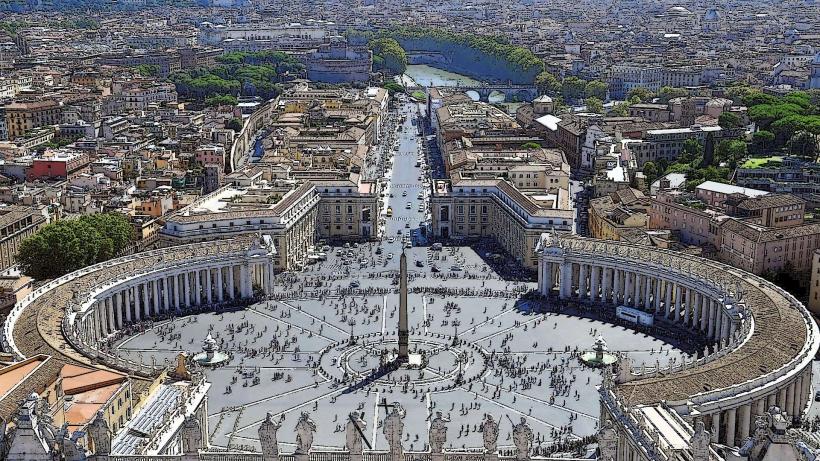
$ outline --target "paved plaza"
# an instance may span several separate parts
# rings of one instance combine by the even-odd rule
[[[430,357],[423,369],[397,370],[368,381],[369,372],[378,368],[381,350],[396,347],[398,296],[393,265],[383,266],[384,253],[375,256],[376,245],[351,249],[358,261],[372,256],[372,264],[355,279],[343,275],[343,258],[334,256],[302,274],[279,275],[280,299],[262,302],[236,312],[185,317],[162,323],[119,344],[119,353],[137,360],[164,362],[182,351],[200,352],[203,339],[210,333],[222,349],[234,355],[228,365],[205,373],[213,384],[209,397],[210,444],[225,447],[259,446],[257,429],[267,412],[285,416],[284,427],[294,427],[301,411],[309,411],[318,425],[317,448],[343,448],[346,416],[353,411],[364,412],[372,447],[386,449],[382,433],[373,423],[385,417],[384,401],[389,405],[398,402],[407,412],[408,439],[404,441],[408,450],[425,450],[430,414],[439,411],[451,419],[448,445],[453,448],[477,448],[483,445],[478,427],[484,413],[491,413],[501,424],[500,448],[512,447],[508,436],[513,422],[525,415],[536,433],[536,446],[593,434],[599,413],[595,385],[601,382],[601,371],[581,367],[576,353],[590,348],[597,334],[603,336],[613,351],[627,352],[635,364],[665,362],[682,354],[662,342],[616,325],[558,314],[536,314],[523,311],[514,305],[520,293],[535,284],[502,281],[470,248],[456,248],[435,252],[422,247],[408,250],[411,271],[409,313],[411,350],[426,350]],[[428,263],[444,259],[463,268],[444,277],[430,272]],[[284,447],[293,446],[296,434],[284,429],[278,436]],[[458,295],[468,289],[494,296]],[[360,287],[350,290],[351,279],[360,281]],[[357,337],[354,345],[349,344],[351,332]],[[461,371],[463,385],[454,379]],[[422,261],[423,268],[416,267],[415,261]]]

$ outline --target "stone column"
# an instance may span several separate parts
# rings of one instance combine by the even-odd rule
[[[227,290],[229,299],[235,299],[235,288],[234,284],[235,272],[235,266],[232,264],[227,267]]]
[[[704,295],[701,296],[700,317],[700,329],[703,333],[708,331],[709,309],[709,298]]]
[[[201,272],[198,268],[194,273],[194,303],[198,306],[202,304],[202,297]]]
[[[720,437],[720,410],[712,414],[712,419],[710,431],[711,433],[711,439],[712,443],[719,443]]]
[[[118,328],[122,328],[124,323],[124,314],[123,316],[121,297],[119,292],[116,292],[111,295],[114,305],[114,309],[116,313],[118,321]]]
[[[592,266],[591,271],[591,299],[595,302],[599,302],[601,299],[602,271],[600,266]]]
[[[248,264],[240,264],[240,289],[242,298],[248,298],[252,296],[249,278],[249,269]],[[551,284],[551,274],[548,279]]]
[[[722,332],[724,317],[721,301],[718,301],[715,306],[716,313],[715,316],[715,329],[714,336],[716,340],[720,341],[722,338]]]
[[[613,285],[613,294],[612,298],[613,300],[612,304],[620,304],[621,300],[621,270],[614,267],[613,272],[613,276],[614,280]]]
[[[786,405],[783,410],[790,414],[794,419],[795,415],[795,383],[793,380],[786,388]]]
[[[142,294],[142,303],[146,317],[150,316],[151,303],[149,291],[149,281],[145,281],[145,282],[141,284],[142,290],[141,288]],[[158,315],[158,310],[157,312],[155,308],[154,313]]]
[[[688,327],[692,313],[692,291],[690,288],[686,288],[684,312],[684,325]]]
[[[736,446],[735,438],[736,436],[736,420],[737,412],[735,408],[731,408],[726,411],[727,415],[726,434],[726,444],[732,447]]]
[[[652,310],[652,284],[653,278],[648,275],[644,277],[644,306],[645,310],[651,312]]]
[[[266,294],[272,294],[274,290],[274,267],[272,261],[268,260],[265,264],[267,278],[266,276],[266,283],[268,287],[266,290]]]
[[[656,314],[661,315],[662,311],[661,296],[661,287],[662,283],[661,279],[657,278],[653,278],[654,288],[654,296],[653,300],[654,306],[654,310]]]
[[[121,298],[123,307],[125,311],[126,318],[129,323],[132,322],[132,314],[130,304],[130,300],[128,294],[128,289],[124,289],[119,292]]]
[[[708,303],[708,327],[707,336],[710,338],[714,338],[715,336],[717,317],[717,304],[715,300],[710,299]]]
[[[778,390],[776,398],[777,405],[781,410],[786,411],[786,405],[787,391],[785,387]]]
[[[682,294],[682,290],[681,286],[676,284],[675,287],[674,313],[674,319],[676,323],[679,323],[680,321]]]
[[[141,301],[140,299],[138,285],[131,288],[132,292],[132,297],[134,305],[134,309],[136,313],[139,313],[139,319],[145,319],[148,317],[141,314]]]
[[[560,266],[560,271],[561,271],[559,283],[560,283],[560,299],[569,299],[572,288],[572,264],[568,262],[562,262]]]
[[[721,326],[721,339],[729,339],[729,332],[731,321],[729,315],[725,313],[722,313]]]
[[[212,276],[211,272],[211,268],[204,269],[205,281],[205,290],[206,294],[207,304],[211,305],[213,302],[213,293],[211,276]]]
[[[180,279],[180,274],[176,273],[170,277],[173,279],[174,307],[176,312],[179,313],[181,312],[182,295],[182,289]]]
[[[223,267],[216,267],[215,272],[216,276],[215,281],[216,297],[218,302],[222,303],[224,300],[224,296],[223,273],[222,275]]]
[[[104,299],[104,304],[108,321],[109,331],[115,331],[119,329],[114,313],[113,302],[112,298],[109,296]]]
[[[160,313],[165,311],[163,307],[162,297],[160,295],[160,290],[159,286],[160,282],[160,279],[156,278],[150,282],[151,287],[152,299],[151,304],[155,312]]]
[[[162,278],[162,289],[161,293],[162,297],[162,309],[166,312],[170,312],[171,302],[171,289],[168,276]]]
[[[182,274],[183,278],[183,283],[184,297],[185,307],[188,308],[191,306],[191,288],[190,279],[191,273],[187,271]]]
[[[739,437],[742,444],[745,439],[750,435],[751,419],[751,408],[750,404],[745,404],[740,407],[739,430]]]
[[[587,281],[588,273],[588,266],[585,264],[581,264],[579,272],[579,286],[578,293],[579,299],[583,300],[588,298],[588,285]]]
[[[754,402],[755,404],[754,415],[752,416],[758,416],[763,415],[766,411],[766,399],[767,398],[763,397]]]

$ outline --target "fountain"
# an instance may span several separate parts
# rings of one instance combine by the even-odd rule
[[[609,352],[606,342],[600,334],[596,338],[591,351],[584,352],[580,358],[581,362],[586,365],[593,368],[599,368],[605,366],[611,365],[617,362],[617,356]]]
[[[207,336],[203,342],[202,351],[194,356],[193,360],[202,366],[214,367],[228,361],[230,357],[225,353],[219,351],[216,341],[209,332]]]

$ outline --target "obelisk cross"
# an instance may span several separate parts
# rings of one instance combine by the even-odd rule
[[[398,339],[399,347],[398,355],[396,359],[399,363],[406,363],[409,359],[409,350],[408,309],[407,302],[408,288],[407,257],[403,250],[400,259],[400,294],[399,317]]]

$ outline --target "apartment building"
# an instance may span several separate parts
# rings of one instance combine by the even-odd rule
[[[61,117],[62,105],[56,100],[44,99],[46,100],[26,102],[21,101],[10,103],[5,106],[5,121],[8,139],[14,140],[16,138],[22,136],[32,129],[50,125],[58,125],[62,121]]]
[[[0,207],[0,270],[4,270],[10,267],[16,263],[15,258],[18,252],[20,243],[27,237],[33,234],[43,226],[47,224],[47,220],[40,210],[35,207],[21,206],[12,206]]]
[[[810,278],[809,297],[807,306],[811,311],[817,315],[820,315],[820,248],[814,251],[812,258],[812,262]]]

